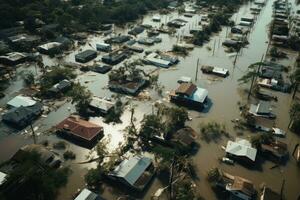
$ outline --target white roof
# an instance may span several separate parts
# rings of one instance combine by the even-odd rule
[[[102,110],[107,111],[114,106],[114,102],[108,101],[102,98],[95,96],[93,97],[92,98],[92,99],[90,103],[90,105],[96,108],[98,108]]]
[[[215,73],[226,75],[228,73],[228,69],[218,67],[214,67],[213,70],[214,74]]]
[[[183,76],[179,78],[178,81],[179,82],[184,82],[188,83],[192,82],[192,78],[191,77]]]
[[[233,141],[228,141],[226,148],[226,153],[233,154],[231,155],[246,157],[253,161],[255,161],[256,156],[257,152],[257,149],[253,148],[248,140],[242,139],[237,138],[235,142]]]
[[[193,94],[191,98],[195,101],[202,103],[204,102],[208,95],[208,90],[201,88],[197,87],[197,89]]]
[[[96,200],[97,196],[96,194],[87,189],[83,189],[81,192],[74,200]]]
[[[17,96],[8,102],[7,105],[10,106],[17,108],[22,106],[25,107],[32,106],[37,103],[35,102],[37,101],[34,101],[31,97],[27,97],[19,95],[20,96]]]
[[[58,47],[62,45],[62,43],[56,42],[49,42],[51,43],[47,43],[39,46],[39,48],[46,50],[47,50]]]
[[[134,184],[140,177],[145,171],[152,162],[151,158],[138,156],[134,156],[121,162],[120,165],[115,168],[110,174],[111,175],[123,178],[131,185],[135,185]]]
[[[6,180],[7,174],[6,174],[2,172],[0,172],[0,185],[2,185]]]
[[[156,20],[160,20],[162,18],[159,16],[153,16],[152,19]]]
[[[285,131],[282,130],[278,128],[272,128],[273,130],[274,135],[285,136],[286,135]]]
[[[100,42],[95,45],[97,46],[101,46],[110,47],[111,45],[107,43],[103,42]]]

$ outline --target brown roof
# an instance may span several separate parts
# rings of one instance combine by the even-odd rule
[[[271,152],[274,153],[274,154],[279,156],[287,154],[288,150],[287,149],[287,144],[283,142],[281,142],[277,140],[269,144],[262,144],[261,146],[263,150],[266,150]]]
[[[230,187],[231,190],[236,190],[241,192],[249,196],[253,196],[255,193],[255,191],[254,186],[252,182],[246,179],[236,176],[235,175],[234,180],[231,186]]]
[[[79,118],[78,116],[70,116],[57,125],[56,128],[62,130],[66,130],[70,132],[70,133],[74,135],[82,138],[87,140],[91,140],[100,133],[103,129],[102,127],[98,125]]]
[[[176,94],[184,94],[190,96],[194,93],[197,88],[196,85],[195,85],[191,83],[182,83],[178,88],[177,87]]]
[[[185,145],[190,145],[194,143],[197,136],[195,130],[194,130],[190,127],[187,127],[183,128],[179,130],[175,133],[174,133],[172,137],[173,137],[172,140],[177,141]]]

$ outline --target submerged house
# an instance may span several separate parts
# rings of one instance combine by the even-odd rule
[[[110,44],[104,43],[97,43],[96,46],[96,48],[98,51],[109,52],[112,50],[112,46]]]
[[[51,42],[38,46],[37,50],[41,53],[43,54],[50,55],[54,55],[60,53],[62,45],[62,43],[56,42]]]
[[[103,129],[104,128],[99,125],[90,122],[82,119],[78,116],[71,115],[56,126],[56,130],[57,134],[63,137],[79,143],[85,146],[89,147],[94,145],[103,135]]]
[[[223,77],[227,77],[229,74],[229,70],[224,68],[215,67],[211,66],[202,66],[201,69],[202,72],[208,74],[212,74]]]
[[[106,74],[108,72],[112,69],[112,67],[107,65],[102,66],[100,65],[94,65],[93,67],[92,65],[91,71],[102,74]]]
[[[99,112],[99,113],[104,115],[108,114],[115,105],[115,102],[109,101],[103,98],[102,98],[95,96],[93,96],[91,101],[89,105],[91,109],[97,111],[95,112]]]
[[[206,89],[200,88],[195,85],[191,83],[181,83],[179,87],[174,91],[173,90],[170,94],[171,101],[175,102],[176,103],[181,104],[185,106],[194,108],[198,110],[204,109],[203,108],[208,96],[208,92]]]
[[[82,190],[74,200],[103,200],[100,196],[93,192],[85,188],[85,189]]]
[[[93,50],[86,50],[82,52],[75,55],[75,60],[76,62],[85,63],[90,61],[97,57],[97,52]]]
[[[225,151],[228,157],[230,157],[253,164],[255,162],[257,153],[257,149],[253,148],[251,144],[248,140],[237,138],[236,141],[228,141]]]
[[[24,161],[24,156],[26,156],[26,153],[35,152],[39,154],[40,156],[40,164],[50,166],[48,167],[58,168],[62,162],[60,158],[56,154],[52,152],[42,145],[36,144],[31,144],[22,147],[13,155],[12,160],[20,163]]]
[[[284,159],[288,157],[289,153],[288,151],[287,144],[283,142],[281,142],[277,140],[275,140],[275,141],[268,144],[261,144],[261,151],[264,155],[269,157],[271,159],[275,161],[284,161]]]
[[[177,57],[162,53],[157,53],[153,52],[146,56],[144,60],[145,63],[150,64],[155,66],[164,68],[168,68],[173,65],[177,64],[179,61],[179,59]]]
[[[155,172],[155,168],[152,162],[152,159],[147,157],[141,156],[135,156],[128,159],[123,160],[115,169],[108,174],[111,179],[117,181],[122,184],[126,185],[128,187],[142,192],[149,183],[153,176]]]
[[[233,176],[227,173],[224,175],[228,182],[225,187],[226,191],[230,193],[231,197],[230,199],[253,200],[254,200],[257,192],[256,191],[253,183],[250,181],[244,178],[237,176]]]
[[[145,29],[141,26],[137,26],[133,28],[133,29],[128,32],[128,34],[133,35],[137,35],[143,33]]]
[[[197,134],[194,129],[193,129],[190,127],[185,127],[181,129],[180,129],[171,135],[171,141],[177,143],[178,143],[184,146],[185,147],[191,148],[195,147],[196,144]]]
[[[2,120],[8,124],[12,125],[18,128],[23,128],[28,125],[30,124],[42,114],[43,110],[43,105],[40,103],[38,102],[34,104],[35,105],[25,107],[23,106],[18,107],[10,109],[9,111],[2,116]]]
[[[55,95],[56,94],[64,92],[71,88],[72,84],[69,80],[65,79],[56,84],[52,86],[49,90],[50,93]]]
[[[127,54],[126,52],[122,50],[117,50],[119,51],[115,51],[111,53],[107,54],[102,57],[102,62],[103,62],[110,65],[115,65],[120,63],[126,59],[128,55]]]
[[[142,88],[147,84],[147,81],[144,79],[142,79],[138,81],[131,81],[129,80],[125,82],[121,82],[123,83],[116,81],[109,81],[109,86],[108,86],[110,90],[122,93],[133,95],[137,95]]]
[[[22,106],[24,107],[28,107],[32,106],[37,103],[37,102],[30,97],[22,96],[23,95],[19,95],[15,97],[8,102],[7,101],[7,106],[10,108],[17,108]]]
[[[252,104],[250,106],[249,113],[253,115],[258,117],[262,117],[272,119],[276,118],[276,115],[272,113],[270,105],[270,103],[266,101],[258,101],[260,102],[256,105]]]
[[[10,52],[12,53],[8,53],[2,56],[0,56],[0,63],[2,64],[9,65],[11,66],[20,64],[25,62],[26,60],[27,62],[28,56],[22,53],[16,52]]]

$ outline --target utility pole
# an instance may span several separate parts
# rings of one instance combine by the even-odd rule
[[[197,81],[198,71],[199,62],[199,58],[198,57],[196,69],[195,81]]]
[[[35,145],[36,143],[36,137],[34,129],[32,125],[32,123],[30,123],[30,127],[32,131],[32,135],[34,143]]]
[[[214,40],[213,53],[213,57],[215,52],[216,39]]]

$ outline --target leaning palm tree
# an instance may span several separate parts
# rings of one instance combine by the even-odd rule
[[[300,122],[300,103],[296,102],[294,103],[293,103],[291,107],[289,112],[290,116],[290,121],[288,125],[288,127],[289,129],[292,125],[293,127],[295,122]]]
[[[300,63],[298,64],[297,65],[297,69],[293,72],[295,73],[291,74],[290,78],[292,85],[292,86],[294,89],[292,97],[294,99],[298,90],[300,82]]]
[[[248,72],[239,79],[238,80],[240,83],[245,84],[251,81],[250,89],[249,90],[248,95],[248,99],[249,99],[255,82],[260,72],[260,70],[261,66],[266,65],[262,61],[264,57],[265,56],[262,56],[262,60],[260,62],[254,63],[248,66]]]

